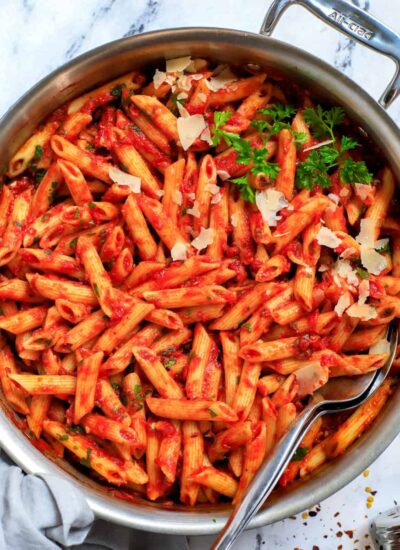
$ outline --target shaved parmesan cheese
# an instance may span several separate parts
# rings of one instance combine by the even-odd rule
[[[374,344],[369,348],[369,354],[375,354],[390,353],[390,343],[385,339],[380,339]]]
[[[209,89],[214,92],[224,88],[228,84],[237,80],[237,77],[232,72],[229,68],[225,68],[221,73],[214,77],[211,77],[209,81],[205,81]]]
[[[221,193],[218,193],[212,196],[210,203],[211,201],[211,204],[217,204],[222,201],[222,197]]]
[[[178,242],[172,247],[171,252],[171,257],[173,261],[183,261],[187,259],[187,245],[182,242]]]
[[[213,145],[213,143],[211,135],[210,128],[207,126],[200,135],[200,139],[203,141],[204,141],[210,145]]]
[[[231,177],[231,175],[225,170],[217,170],[217,174],[219,178],[223,181],[225,181]]]
[[[377,316],[377,312],[375,307],[365,304],[354,303],[346,312],[348,316],[355,318],[359,318],[364,321],[367,321],[371,319],[375,319]]]
[[[321,227],[316,237],[317,239],[318,244],[334,249],[340,245],[341,241],[329,228],[325,227]]]
[[[195,199],[195,193],[188,193],[187,195],[188,199],[192,200],[193,202]]]
[[[346,309],[351,305],[351,302],[350,297],[348,293],[341,295],[334,309],[334,310],[340,318],[341,317]]]
[[[207,100],[207,95],[203,93],[198,93],[197,96],[198,101],[201,103],[205,103]]]
[[[192,73],[196,73],[199,70],[203,68],[206,68],[207,64],[207,61],[203,59],[199,58],[195,59],[193,59],[187,68],[188,71]]]
[[[329,370],[327,366],[323,365],[318,362],[314,361],[295,371],[295,376],[298,384],[297,397],[302,398],[313,393],[328,382],[329,376]]]
[[[217,185],[213,184],[206,184],[205,189],[207,191],[211,194],[214,195],[218,193],[219,193],[220,189],[221,188]]]
[[[158,69],[157,68],[153,77],[154,88],[157,89],[165,82],[167,76],[166,72],[163,72]]]
[[[356,194],[362,201],[366,200],[371,194],[372,187],[368,184],[355,183],[354,185]]]
[[[191,243],[191,245],[199,251],[200,251],[206,248],[213,243],[214,239],[214,229],[210,228],[206,229],[202,226],[199,234]]]
[[[323,265],[321,265],[318,269],[319,272],[324,272],[328,270],[329,268],[329,266],[325,264]]]
[[[374,248],[370,248],[365,246],[361,246],[361,262],[364,268],[370,273],[374,275],[379,275],[387,266],[387,261],[385,257],[377,252]]]
[[[311,151],[312,150],[316,149],[328,144],[333,143],[333,142],[332,138],[331,140],[326,140],[315,145],[308,147],[304,149],[303,148],[303,152]]]
[[[176,190],[173,198],[173,202],[178,205],[182,205],[183,199],[182,193],[178,190]]]
[[[166,60],[166,72],[182,72],[190,65],[191,61],[191,57],[187,56],[183,57]]]
[[[164,195],[164,190],[158,190],[156,191],[157,197],[158,195],[161,199]]]
[[[330,199],[337,204],[339,204],[340,200],[339,196],[335,194],[331,193],[327,195],[329,199]]]
[[[184,117],[179,117],[177,120],[177,127],[180,140],[182,146],[185,151],[190,147],[201,134],[207,126],[203,115],[197,114]]]
[[[177,96],[177,100],[181,100],[186,99],[188,98],[188,94],[185,92],[180,92]]]
[[[188,209],[187,209],[186,213],[198,218],[200,217],[200,213],[197,201],[194,201],[193,207]]]
[[[359,282],[358,278],[349,261],[345,260],[338,259],[334,265],[333,270],[333,274],[338,276],[345,280],[351,285],[358,286]]]
[[[356,257],[358,252],[356,248],[352,247],[348,247],[350,248],[346,248],[340,255],[341,258],[346,259],[352,259]]]
[[[186,118],[190,116],[190,114],[184,106],[178,101],[176,104],[177,106],[177,108],[181,117]]]
[[[356,241],[360,244],[369,247],[374,248],[375,236],[375,224],[372,218],[365,218],[360,221],[360,233],[356,237]]]
[[[358,304],[362,304],[361,305],[365,304],[370,294],[370,287],[369,280],[365,279],[360,282],[359,287],[359,295]]]
[[[374,248],[378,251],[383,248],[386,247],[389,243],[389,238],[382,238],[384,239],[380,239],[375,242]]]
[[[108,172],[109,176],[113,182],[117,184],[122,186],[126,186],[134,193],[140,193],[141,189],[141,178],[134,176],[122,171],[114,166],[111,166]]]
[[[256,205],[258,209],[261,213],[264,221],[266,223],[271,227],[277,225],[277,221],[281,218],[277,214],[280,210],[287,207],[288,203],[284,195],[279,191],[275,189],[269,189],[260,192],[256,192]]]
[[[236,214],[232,214],[230,219],[231,223],[231,224],[233,227],[237,227],[237,216]]]

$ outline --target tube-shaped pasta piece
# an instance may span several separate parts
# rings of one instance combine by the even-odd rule
[[[213,199],[211,199],[210,215],[210,222],[209,226],[214,230],[213,237],[213,242],[207,247],[207,254],[211,260],[222,260],[224,256],[224,252],[227,244],[227,230],[229,222],[228,195],[228,189],[226,186],[219,189],[220,201],[212,203]]]
[[[61,131],[64,135],[69,141],[73,141],[78,138],[79,134],[93,121],[92,117],[90,114],[78,111],[74,113],[69,114],[64,120],[62,126]]]
[[[210,359],[210,357],[214,342],[202,324],[198,323],[195,327],[194,331],[190,362],[189,363],[187,371],[185,391],[188,398],[193,399],[201,398],[203,388],[205,371]]]
[[[242,361],[239,357],[239,340],[237,334],[230,332],[221,332],[220,337],[223,353],[223,364],[225,380],[225,395],[226,403],[231,406],[234,400],[234,398],[240,379],[240,375],[242,368]]]
[[[84,273],[76,260],[68,256],[49,250],[42,250],[34,248],[24,248],[19,251],[19,255],[24,263],[34,268],[43,271],[57,272],[75,278],[80,279],[84,279]]]
[[[296,165],[296,148],[293,136],[290,130],[286,129],[282,129],[279,134],[278,139],[277,161],[279,165],[280,169],[276,179],[275,185],[276,189],[284,194],[287,200],[292,200],[293,196]]]
[[[379,325],[368,328],[362,328],[354,331],[347,340],[343,346],[342,349],[343,352],[355,352],[364,351],[370,348],[374,344],[383,338],[387,330],[386,325]]]
[[[62,175],[57,163],[52,163],[41,181],[35,191],[32,200],[31,217],[36,218],[43,214],[52,206],[57,192],[63,180]]]
[[[185,159],[180,159],[172,164],[165,170],[164,179],[164,194],[162,200],[163,210],[176,226],[178,221],[178,208],[182,201],[182,197],[181,188],[183,180],[185,165]]]
[[[229,201],[229,206],[230,220],[234,219],[234,223],[232,225],[232,235],[233,243],[238,247],[240,259],[246,266],[253,262],[255,253],[255,247],[251,231],[249,220],[249,213],[247,205],[242,197],[235,201],[230,194]]]
[[[123,282],[129,275],[132,271],[134,266],[132,253],[129,248],[124,248],[115,260],[113,264],[110,272],[110,276],[113,283],[120,286]]]
[[[296,354],[298,350],[298,337],[291,337],[269,342],[257,343],[244,346],[240,351],[239,356],[252,363],[254,363],[284,359],[292,356]]]
[[[296,396],[299,389],[299,384],[295,375],[296,374],[290,374],[279,387],[276,391],[271,398],[272,404],[278,409],[284,405],[288,403],[293,401]]]
[[[168,350],[175,351],[179,349],[183,344],[190,340],[192,334],[191,330],[185,327],[172,332],[167,333],[156,340],[151,347],[154,352],[159,354],[167,351]]]
[[[239,422],[226,430],[220,431],[215,437],[213,442],[208,449],[208,456],[211,462],[223,460],[224,456],[229,453],[234,449],[241,446],[246,445],[249,440],[253,438],[253,430],[251,422],[245,421],[247,422]]]
[[[277,391],[281,386],[285,380],[285,377],[279,374],[270,374],[260,378],[257,385],[258,389],[262,396],[266,396],[271,394]],[[277,363],[280,365],[281,362]],[[286,360],[287,362],[291,360]],[[285,361],[284,359],[282,363]],[[275,367],[270,367],[273,368]]]
[[[163,495],[168,488],[168,484],[158,463],[159,450],[160,446],[161,438],[160,434],[155,430],[155,422],[151,422],[148,430],[146,452],[146,468],[148,476],[147,493],[147,498],[152,501],[156,500]]]
[[[151,261],[141,261],[133,270],[127,279],[124,284],[124,288],[129,289],[127,290],[134,289],[144,283],[148,282],[151,284],[153,280],[153,275],[161,271],[165,266],[165,264],[161,262]]]
[[[21,334],[27,331],[29,331],[43,324],[48,308],[44,306],[39,306],[33,308],[20,311],[6,318],[0,318],[0,329],[2,329],[13,334]]]
[[[212,91],[209,97],[209,105],[212,106],[234,102],[245,98],[259,90],[266,77],[264,73],[247,78],[239,79],[231,83],[226,84],[223,88],[217,91]]]
[[[7,264],[13,259],[21,245],[23,240],[23,231],[25,230],[30,211],[32,195],[30,190],[26,190],[19,194],[14,200],[12,209],[2,238],[2,242],[0,248],[0,266]]]
[[[243,471],[239,483],[238,489],[233,500],[233,505],[236,505],[241,499],[245,490],[246,489],[263,462],[265,455],[266,443],[267,435],[265,422],[258,422],[256,425],[256,434],[253,440],[247,444],[244,450],[244,454]]]
[[[178,399],[183,397],[183,392],[181,388],[170,375],[155,353],[150,348],[142,346],[133,346],[132,352],[144,373],[162,397],[173,399]]]
[[[105,379],[99,378],[96,385],[95,402],[96,406],[100,407],[106,416],[127,426],[131,425],[131,419],[127,410],[118,397],[109,381]]]
[[[155,97],[144,95],[131,95],[131,101],[149,117],[156,126],[167,136],[169,140],[174,140],[177,144],[179,141],[179,136],[177,126],[177,119],[169,109]]]
[[[215,186],[217,182],[217,177],[216,168],[214,160],[210,155],[205,155],[201,162],[199,169],[199,174],[195,196],[196,196],[196,200],[199,216],[194,218],[194,226],[196,233],[199,233],[201,227],[208,228],[209,224],[210,208],[211,199],[212,195],[209,186]]]
[[[173,420],[175,421],[160,421],[156,423],[156,430],[160,432],[162,436],[162,439],[160,444],[158,458],[157,462],[166,478],[169,483],[175,483],[177,468],[182,446],[182,440],[181,425],[179,421]]]
[[[61,317],[73,324],[76,324],[86,319],[91,312],[91,308],[83,304],[79,304],[71,302],[67,300],[61,298],[55,301],[55,306],[57,310]]]
[[[136,433],[136,442],[133,451],[135,458],[141,458],[146,449],[147,439],[147,429],[145,411],[143,404],[144,395],[141,381],[137,373],[132,372],[125,376],[122,383],[123,394],[127,404],[126,406],[131,418],[131,426]]]
[[[333,330],[330,335],[330,343],[329,348],[335,351],[340,351],[356,328],[359,322],[359,318],[350,317],[346,314],[344,314],[337,325]]]
[[[88,185],[80,169],[71,162],[64,160],[59,160],[57,163],[61,171],[75,204],[79,205],[83,205],[88,202],[93,201],[93,197]]]
[[[8,216],[11,211],[14,198],[9,186],[3,185],[0,197],[0,236],[3,235],[5,229],[7,225]]]
[[[267,332],[273,321],[272,317],[269,314],[268,305],[267,307],[268,302],[265,304],[260,306],[252,316],[248,319],[246,323],[241,326],[240,333],[240,344],[242,348],[245,345],[250,344],[258,340],[263,333]]]
[[[102,351],[108,355],[120,344],[128,337],[132,334],[133,331],[141,322],[153,308],[151,305],[143,302],[139,302],[131,305],[126,311],[121,320],[113,324],[102,333],[96,343],[93,349],[96,351]]]
[[[227,309],[227,311],[209,326],[213,330],[234,330],[250,316],[261,304],[265,300],[273,296],[285,288],[285,285],[280,283],[259,283],[246,292],[243,293],[234,305]]]
[[[0,380],[2,389],[5,397],[13,409],[25,415],[29,414],[30,409],[26,400],[27,394],[23,391],[19,385],[11,380],[10,375],[18,373],[18,370],[14,356],[2,335],[0,335],[0,340],[1,344],[0,349]]]
[[[147,397],[146,402],[149,408],[155,415],[166,418],[181,420],[203,420],[227,422],[235,422],[238,418],[234,410],[224,402],[200,399],[193,400],[175,399],[170,399]]]
[[[186,420],[182,425],[183,441],[183,455],[181,481],[180,500],[185,504],[193,506],[196,502],[199,489],[199,485],[190,480],[192,474],[200,469],[203,463],[204,447],[203,437],[196,422]]]
[[[74,406],[74,421],[77,425],[82,418],[94,409],[96,385],[101,363],[103,358],[103,352],[97,352],[90,356],[83,359],[82,363],[78,365],[77,372],[75,397]]]
[[[285,256],[278,254],[266,260],[258,270],[255,277],[256,281],[263,282],[270,281],[278,277],[283,274],[287,273],[290,269],[290,263]]]
[[[30,287],[29,283],[17,278],[12,279],[6,279],[0,283],[0,301],[11,300],[21,302],[27,302],[29,303],[42,301],[42,299],[39,295],[35,295]]]
[[[43,154],[43,148],[49,142],[50,138],[58,128],[59,124],[56,120],[52,122],[48,122],[43,128],[32,135],[18,150],[10,160],[7,173],[10,178],[14,178],[26,170],[32,161],[37,159],[36,155],[38,150]]]
[[[141,188],[151,197],[156,198],[159,196],[160,186],[158,181],[148,167],[145,161],[133,145],[129,144],[130,145],[119,145],[114,148],[115,153],[122,165],[126,167],[127,171],[132,175],[141,178]]]
[[[261,365],[257,363],[250,363],[245,361],[241,372],[239,384],[233,400],[232,407],[233,409],[241,420],[246,420],[254,401],[257,389],[257,385],[261,370]]]
[[[38,440],[42,432],[43,422],[47,416],[49,407],[52,399],[51,395],[33,395],[31,400],[29,413],[27,416],[27,423],[29,428]]]
[[[204,467],[197,473],[191,474],[191,480],[198,484],[211,488],[213,490],[230,498],[234,498],[235,495],[238,488],[238,482],[233,477],[226,473],[211,466]]]
[[[233,303],[237,297],[235,293],[218,285],[212,285],[210,286],[185,288],[171,289],[156,291],[147,291],[143,293],[143,298],[148,302],[153,303],[156,307],[176,309],[177,308],[213,304]]]
[[[142,195],[138,200],[141,209],[147,219],[162,241],[168,248],[170,250],[178,243],[188,244],[187,240],[180,232],[176,224],[168,217],[159,201]]]
[[[316,271],[315,266],[304,266],[298,265],[296,270],[296,274],[294,279],[293,290],[295,298],[300,305],[307,311],[311,311],[313,308],[313,291],[315,283],[315,275]]]
[[[314,332],[321,335],[330,333],[335,327],[339,323],[337,315],[335,311],[328,311],[323,313],[319,313],[315,318],[314,314],[306,316],[292,322],[291,327],[298,333]]]
[[[85,174],[105,182],[111,184],[111,179],[109,175],[109,171],[110,165],[101,160],[101,157],[96,157],[91,153],[78,147],[59,135],[54,135],[51,139],[51,146],[55,154],[62,159],[69,161],[76,166]]]
[[[94,338],[105,330],[109,324],[109,320],[100,309],[92,313],[72,328],[65,336],[63,340],[59,345],[59,349],[65,351],[73,351],[77,349],[87,342]]]
[[[296,417],[297,412],[296,407],[294,403],[290,402],[283,405],[278,409],[278,414],[277,418],[275,438],[278,442],[281,438],[288,430],[294,421]]]
[[[85,429],[86,433],[93,434],[98,437],[112,441],[118,444],[126,444],[131,447],[135,446],[137,439],[136,432],[131,428],[114,420],[109,419],[97,413],[89,413],[82,418],[81,423]]]
[[[83,284],[60,279],[56,279],[50,276],[34,274],[27,274],[27,278],[33,290],[44,297],[53,300],[60,298],[67,299],[72,302],[80,303],[91,306],[94,306],[98,304],[97,298],[90,287]]]
[[[122,209],[122,213],[130,233],[134,242],[137,246],[140,257],[144,260],[154,260],[157,253],[157,245],[149,230],[145,219],[137,201],[137,199],[132,193],[127,199]]]
[[[99,255],[96,249],[92,243],[84,237],[79,237],[77,247],[77,254],[81,261],[89,278],[89,281],[104,313],[110,317],[112,316],[113,310],[110,303],[111,291],[112,287],[108,273],[105,270]]]
[[[10,374],[9,377],[27,392],[32,395],[42,394],[40,395],[67,394],[75,395],[76,387],[76,377],[68,375],[45,375],[23,374]]]
[[[364,218],[373,220],[375,231],[375,239],[378,239],[381,227],[384,219],[387,214],[390,205],[395,191],[395,182],[393,174],[389,167],[385,167],[382,176],[382,184],[378,187],[372,204],[368,208],[365,214]]]
[[[102,262],[109,262],[116,259],[124,247],[125,237],[124,231],[120,225],[116,225],[118,226],[113,227],[110,232],[107,236],[104,243],[101,248],[100,255]]]
[[[160,151],[169,156],[171,152],[171,147],[169,143],[168,138],[156,127],[148,117],[141,112],[138,108],[132,105],[127,108],[127,113],[134,122],[137,127],[142,131],[145,136],[157,146]]]

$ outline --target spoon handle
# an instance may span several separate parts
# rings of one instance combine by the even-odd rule
[[[278,444],[255,476],[247,489],[243,498],[234,509],[229,519],[210,550],[227,550],[231,548],[236,539],[246,527],[249,522],[272,491],[308,429],[315,420],[322,412],[316,404],[312,403],[307,406],[302,412],[289,430],[281,439]]]

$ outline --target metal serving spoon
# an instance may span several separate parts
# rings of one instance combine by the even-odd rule
[[[315,393],[323,398],[318,402],[314,401],[306,406],[288,432],[282,437],[280,441],[251,482],[244,496],[235,508],[226,524],[210,550],[227,550],[231,548],[236,539],[246,527],[252,518],[272,491],[278,481],[308,429],[317,418],[323,414],[337,412],[355,408],[363,403],[376,392],[385,379],[395,358],[398,339],[398,321],[396,320],[390,323],[387,335],[390,345],[390,353],[388,359],[382,368],[371,373],[350,378],[346,377],[333,378]]]

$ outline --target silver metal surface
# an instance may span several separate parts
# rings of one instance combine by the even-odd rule
[[[210,550],[229,550],[242,532],[273,490],[309,428],[317,418],[327,413],[332,413],[352,409],[361,405],[374,394],[384,381],[396,356],[398,339],[398,323],[397,319],[390,324],[387,338],[390,343],[390,354],[384,366],[375,372],[352,378],[350,385],[348,377],[343,377],[330,379],[326,385],[316,392],[321,399],[316,401],[312,400],[299,415],[296,421],[275,447],[255,476],[247,489],[241,501],[237,504],[224,528]]]
[[[400,507],[397,506],[381,514],[374,519],[371,524],[370,529],[371,538],[374,544],[375,550],[400,550]]]
[[[270,36],[279,19],[288,7],[297,4],[303,6],[326,23],[355,40],[378,52],[391,58],[396,63],[396,73],[379,100],[381,105],[386,109],[397,98],[400,92],[400,36],[376,18],[347,0],[274,0],[263,22],[259,33]]]
[[[321,60],[299,49],[274,39],[245,32],[223,29],[195,28],[182,28],[149,33],[119,40],[92,50],[60,68],[33,87],[3,118],[0,125],[0,167],[5,165],[7,161],[43,118],[65,102],[87,90],[137,67],[154,67],[168,57],[188,55],[212,58],[217,62],[255,63],[281,74],[307,88],[317,97],[342,106],[353,121],[361,126],[379,146],[382,154],[393,169],[396,179],[400,182],[400,132],[388,115],[362,88]],[[190,508],[178,505],[174,507],[140,500],[129,502],[116,498],[103,486],[80,473],[65,461],[48,458],[35,448],[18,427],[18,418],[1,399],[0,422],[0,441],[2,448],[28,473],[51,473],[61,475],[81,489],[91,507],[99,517],[134,528],[163,533],[184,534],[211,534],[220,531],[229,514],[230,508],[225,505]],[[379,456],[399,432],[398,412],[400,405],[400,394],[398,390],[373,425],[352,447],[348,453],[322,468],[309,479],[294,482],[285,490],[274,493],[269,499],[268,508],[260,510],[248,527],[257,527],[280,520],[314,505],[346,485]]]

